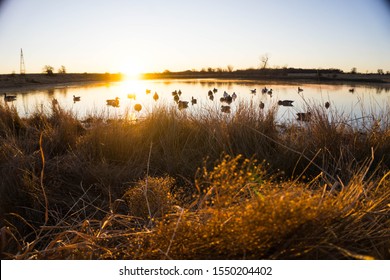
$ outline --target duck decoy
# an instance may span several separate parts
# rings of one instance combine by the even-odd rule
[[[265,105],[261,100],[259,106],[260,109],[264,109]]]
[[[278,103],[278,105],[285,106],[294,106],[291,104],[295,101],[291,100],[279,100]]]
[[[197,99],[195,99],[192,95],[191,103],[192,105],[197,104]]]
[[[114,107],[119,107],[119,97],[114,98],[116,99],[110,99],[106,100],[107,104],[108,105]]]
[[[142,105],[138,103],[134,105],[134,110],[138,112],[140,112],[142,109]]]
[[[79,96],[77,96],[73,95],[73,101],[75,102],[80,101],[81,97]]]
[[[16,96],[12,95],[7,95],[5,92],[4,95],[4,101],[7,102],[11,102],[16,100]]]
[[[231,107],[230,106],[226,106],[222,105],[221,107],[221,111],[224,113],[230,113],[231,111]]]
[[[178,101],[178,106],[179,110],[185,109],[188,108],[188,103],[190,102],[186,101]]]
[[[330,106],[330,103],[329,102],[325,102],[325,107],[327,110]]]
[[[307,112],[305,113],[297,113],[297,118],[298,116],[297,120],[300,121],[310,121],[311,117],[311,112]]]
[[[159,96],[156,91],[153,96],[153,98],[156,102],[159,98]]]
[[[127,98],[132,99],[134,99],[135,101],[136,97],[136,94],[129,94],[128,93]]]

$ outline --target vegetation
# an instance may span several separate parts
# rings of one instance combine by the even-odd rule
[[[21,118],[13,107],[0,105],[0,180],[1,253],[3,259],[343,259],[390,259],[390,128],[389,113],[364,119],[357,129],[344,117],[332,112],[329,117],[324,108],[312,107],[311,122],[278,124],[275,120],[277,107],[264,112],[250,103],[241,103],[233,116],[212,112],[198,117],[172,108],[157,108],[145,118],[135,121],[129,117],[107,120],[94,116],[81,121],[55,104],[50,115],[38,112],[28,118]]]

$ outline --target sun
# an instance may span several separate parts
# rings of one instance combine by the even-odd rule
[[[122,67],[120,72],[124,75],[126,79],[139,79],[144,71],[143,67],[133,63],[128,63]]]

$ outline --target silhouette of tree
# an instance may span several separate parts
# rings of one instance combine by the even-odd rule
[[[228,72],[233,72],[234,66],[230,65],[228,65],[227,68]]]
[[[260,59],[261,63],[261,69],[266,69],[268,65],[269,57],[269,55],[268,54],[264,54],[263,57],[262,55]]]
[[[66,74],[66,69],[64,65],[60,65],[62,66],[58,69],[58,73],[62,74]]]
[[[50,76],[54,75],[54,67],[49,65],[45,65],[43,68],[43,72]]]
[[[351,70],[351,74],[356,74],[357,72],[357,68],[355,67],[354,66]]]

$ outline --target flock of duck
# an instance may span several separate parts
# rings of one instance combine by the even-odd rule
[[[193,105],[197,104],[197,99],[192,96],[190,101],[182,100],[181,98],[182,92],[180,89],[172,91],[172,96],[175,103],[176,103],[179,110],[183,110],[189,107],[189,104]],[[237,99],[237,95],[234,91],[231,95],[224,90],[222,97],[220,97],[220,102],[222,103],[220,108],[221,112],[226,113],[231,113],[231,103]],[[311,112],[300,112],[296,114],[297,116],[297,120],[302,121],[309,121],[311,117]],[[119,107],[120,105],[120,98],[116,97],[115,99],[106,99],[106,106]],[[294,100],[280,100],[276,103],[280,106],[292,107]],[[213,101],[218,91],[217,87],[212,89],[208,91],[208,98]],[[4,92],[4,102],[11,102],[15,101],[17,97],[14,95],[8,95]],[[261,94],[267,94],[272,96],[273,90],[266,87],[261,89]],[[142,111],[142,105],[137,102],[134,106],[134,110],[138,112]],[[73,95],[73,102],[75,103],[80,101],[82,97]],[[157,92],[153,93],[153,99],[156,101],[160,98]],[[130,99],[136,99],[136,94],[129,94],[126,96]],[[264,109],[265,105],[261,100],[258,107],[262,110]],[[330,103],[328,101],[323,105],[327,110],[330,106]],[[256,94],[257,89],[251,89],[250,92],[252,94]],[[52,100],[53,105],[57,105],[58,101],[55,99]],[[297,88],[298,94],[304,90],[300,87]],[[150,94],[151,90],[146,88],[146,94]],[[348,91],[354,93],[353,88]]]

